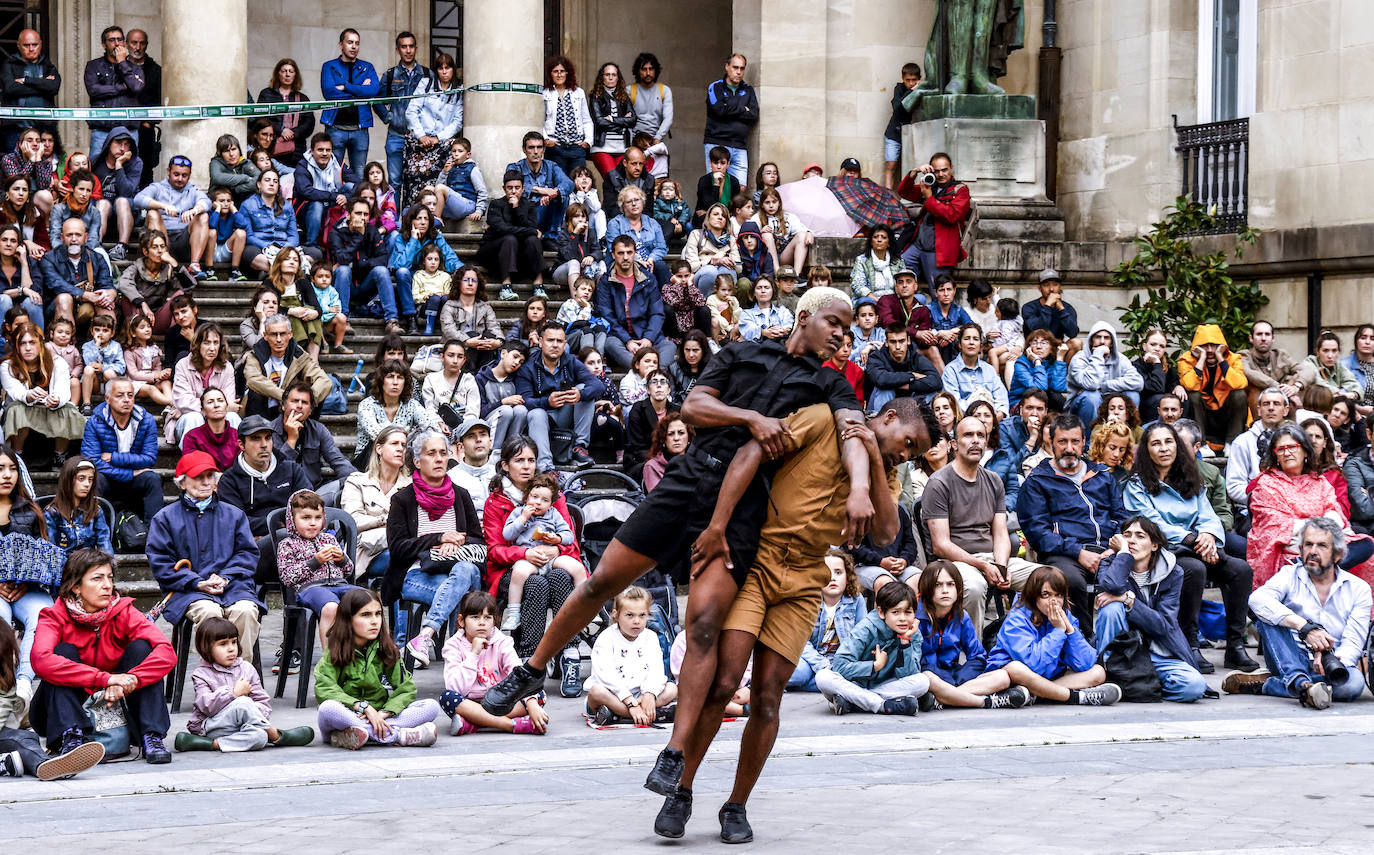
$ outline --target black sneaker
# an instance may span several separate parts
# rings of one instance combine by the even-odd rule
[[[299,673],[302,666],[302,658],[299,650],[293,650],[290,655],[287,666],[289,675],[294,675]],[[282,654],[280,650],[278,652],[278,662],[272,668],[273,673],[280,673],[282,665]]]
[[[723,842],[731,844],[747,843],[753,841],[753,832],[747,818],[745,805],[737,803],[727,802],[721,808],[718,815],[721,827],[720,837]]]
[[[919,704],[916,698],[909,696],[886,699],[879,711],[879,714],[915,716],[919,711]]]
[[[684,770],[685,760],[682,752],[676,749],[665,747],[658,756],[644,783],[644,787],[651,791],[668,797],[670,801],[675,793],[679,791],[678,785]],[[688,792],[688,813],[690,813],[690,790]]]
[[[237,267],[233,267],[229,272],[229,277],[231,281],[238,282],[247,281],[248,278],[241,269]]]
[[[676,703],[657,709],[655,714],[654,723],[672,723],[675,717]]]
[[[670,839],[678,839],[684,836],[686,822],[690,819],[692,808],[692,793],[690,789],[675,787],[666,797],[663,805],[657,815],[653,826],[655,834]]]
[[[170,763],[173,755],[165,748],[162,735],[149,732],[143,735],[143,746],[144,758],[147,763],[157,765]]]
[[[104,759],[105,750],[101,742],[89,741],[78,745],[56,757],[41,763],[36,770],[39,780],[50,781],[69,778],[98,764]]]
[[[493,715],[505,717],[517,703],[542,691],[545,679],[545,675],[542,669],[533,669],[526,662],[513,669],[509,675],[488,690],[482,702],[483,709]]]
[[[595,464],[593,459],[585,448],[581,446],[576,446],[572,452],[572,464],[577,469],[582,469],[594,466]]]
[[[24,773],[21,754],[18,750],[0,754],[0,777],[22,777]],[[681,836],[680,832],[677,836]]]
[[[73,751],[90,740],[79,728],[72,728],[63,733],[58,751],[58,755],[64,755]]]
[[[857,707],[841,697],[837,696],[827,700],[831,710],[834,715],[841,716],[857,711]]]
[[[577,698],[582,694],[583,686],[581,675],[581,658],[580,651],[575,647],[569,647],[562,655],[561,667],[562,677],[560,684],[560,694],[566,698]]]
[[[604,727],[613,723],[615,719],[615,715],[608,705],[600,705],[590,711],[594,725],[598,727]]]
[[[1034,703],[1034,697],[1024,686],[1014,686],[1008,689],[988,695],[989,704],[988,709],[1020,708]]]
[[[924,713],[929,712],[943,708],[932,691],[927,691],[918,698],[918,706],[919,712]]]

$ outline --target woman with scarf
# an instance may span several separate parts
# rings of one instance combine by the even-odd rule
[[[64,567],[56,603],[42,610],[35,633],[33,667],[41,683],[34,696],[29,715],[34,729],[44,736],[49,746],[64,754],[95,738],[91,717],[83,707],[97,692],[106,704],[123,700],[130,739],[141,749],[146,763],[167,764],[172,758],[162,741],[171,725],[161,681],[174,667],[177,658],[167,637],[136,608],[133,598],[119,596],[114,587],[114,557],[99,549],[82,549],[69,556]]]
[[[728,227],[729,214],[726,206],[720,203],[713,203],[706,211],[701,226],[689,235],[682,250],[682,259],[689,264],[694,275],[694,284],[704,294],[713,293],[715,286],[716,277],[721,274],[736,275],[740,260],[738,246]]]
[[[500,452],[500,472],[493,480],[483,513],[483,523],[488,551],[485,582],[487,589],[503,603],[507,598],[511,578],[510,569],[517,560],[526,560],[541,566],[561,554],[582,560],[578,545],[526,547],[508,542],[503,535],[504,523],[514,508],[524,503],[527,490],[538,471],[536,445],[526,435],[507,440]],[[521,604],[521,624],[513,635],[517,652],[522,658],[531,655],[544,634],[548,610],[558,612],[575,587],[571,575],[562,569],[550,567],[545,575],[531,575],[525,582]],[[564,497],[558,496],[553,505],[571,528],[572,524]],[[566,654],[571,661],[581,661],[575,642]]]
[[[448,622],[465,594],[481,587],[480,567],[486,551],[481,522],[470,495],[448,477],[448,442],[440,431],[429,429],[415,430],[408,440],[407,458],[412,472],[409,482],[393,496],[385,530],[391,559],[382,583],[382,598],[388,603],[404,600],[429,604],[418,629],[406,627],[413,634],[405,646],[404,652],[421,665],[428,665],[434,654],[434,636]]]
[[[542,93],[544,104],[544,134],[547,140],[546,157],[570,176],[574,169],[584,164],[593,139],[593,126],[586,93],[578,86],[575,67],[571,61],[562,55],[549,58],[545,65],[545,78]]]
[[[413,203],[420,189],[438,183],[440,174],[449,163],[454,141],[462,132],[463,118],[463,89],[457,84],[455,61],[448,53],[438,53],[433,66],[438,82],[422,79],[414,94],[428,96],[410,100],[405,108],[407,131],[404,143],[404,168],[400,203],[403,208]]]
[[[173,315],[171,304],[173,297],[195,288],[195,278],[170,254],[167,233],[152,229],[144,231],[139,243],[141,258],[128,265],[119,278],[117,288],[124,317],[129,317],[137,311],[141,311],[152,320],[154,335],[163,335],[171,328]]]

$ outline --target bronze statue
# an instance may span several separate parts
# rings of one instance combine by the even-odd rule
[[[972,95],[1002,95],[1006,92],[993,81],[1006,75],[1006,60],[1009,53],[1024,46],[1024,0],[938,0],[937,13],[925,56],[927,75],[917,90],[927,94]]]

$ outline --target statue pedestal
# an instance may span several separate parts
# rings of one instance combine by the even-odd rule
[[[975,200],[1045,200],[1045,131],[1043,122],[1032,118],[951,118],[921,120],[904,126],[902,141],[902,174],[928,161],[931,154],[942,151],[948,153],[953,161],[955,178],[968,186]],[[1034,99],[1029,97],[973,96],[938,96],[923,100],[923,113],[926,106],[953,107],[962,105],[954,103],[985,99],[989,102],[1030,102],[1033,116]],[[1025,107],[1012,107],[1019,112]]]
[[[931,94],[923,96],[919,101],[916,116],[923,121],[951,118],[1023,119],[1036,119],[1036,103],[1034,95],[951,95]]]

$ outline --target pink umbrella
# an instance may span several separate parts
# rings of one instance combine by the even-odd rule
[[[861,228],[848,214],[834,194],[828,187],[825,178],[812,177],[781,185],[777,188],[782,199],[784,210],[796,215],[817,237],[853,237]]]

